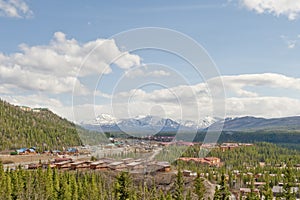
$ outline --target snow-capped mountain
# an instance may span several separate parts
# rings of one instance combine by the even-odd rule
[[[170,119],[166,119],[154,116],[152,116],[148,115],[143,117],[139,116],[138,117],[120,120],[117,124],[122,127],[160,127],[165,126],[175,128],[177,128],[180,124]]]
[[[137,116],[132,118],[122,119],[118,119],[107,114],[102,114],[97,116],[95,120],[84,122],[81,125],[86,128],[92,130],[115,132],[123,131],[124,132],[141,132],[145,133],[172,132],[176,132],[179,128],[183,130],[191,130],[195,131],[196,130],[205,128],[216,122],[216,119],[208,117],[202,119],[197,122],[190,120],[177,120],[177,121],[167,118],[163,118],[149,115],[145,116]]]
[[[112,125],[116,124],[118,120],[116,120],[118,119],[108,114],[102,114],[98,116],[97,116],[95,120],[95,124],[102,125]]]
[[[203,129],[208,127],[218,121],[218,119],[217,118],[209,117],[205,117],[203,118],[198,120],[197,122],[192,120],[178,120],[178,121],[182,126],[199,129]]]
[[[108,114],[101,114],[99,115],[94,119],[86,121],[81,122],[80,124],[91,125],[95,125],[99,126],[104,125],[112,125],[116,124],[118,120],[114,117]]]

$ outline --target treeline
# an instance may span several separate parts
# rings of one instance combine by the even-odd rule
[[[231,150],[227,150],[223,151],[223,150],[219,148],[215,148],[210,151],[205,152],[201,147],[201,145],[196,145],[188,148],[182,155],[184,157],[192,157],[211,156],[220,158],[224,162],[224,166],[238,169],[241,168],[245,168],[245,165],[258,166],[260,162],[264,162],[265,164],[270,166],[281,165],[282,163],[286,163],[290,162],[294,165],[296,164],[300,164],[300,150],[285,148],[271,143],[261,142],[256,144],[255,142],[253,146],[242,146]]]
[[[135,182],[130,174],[126,172],[121,172],[115,175],[108,173],[93,171],[61,171],[49,168],[44,170],[40,168],[36,170],[24,170],[20,168],[12,171],[5,171],[2,164],[0,162],[0,199],[11,200],[23,200],[27,199],[50,200],[79,200],[83,199],[94,200],[137,200],[141,199],[146,200],[199,200],[208,199],[221,200],[228,199],[231,195],[230,189],[232,186],[232,180],[236,177],[224,173],[224,171],[219,174],[220,178],[216,183],[219,185],[215,190],[213,194],[207,195],[206,187],[204,181],[199,172],[197,176],[193,179],[191,184],[188,184],[181,170],[179,170],[171,187],[165,187],[168,189],[159,189],[158,184],[153,181],[151,185],[143,181]],[[260,188],[258,194],[254,189],[254,177],[245,177],[251,190],[246,199],[259,200],[264,196],[264,199],[273,200],[273,194],[271,189],[273,184],[268,175],[265,180],[267,184]],[[295,186],[295,182],[296,178],[288,166],[284,171],[285,176],[283,181],[285,190],[280,196],[289,199],[296,199],[296,194],[291,192],[291,188]]]
[[[219,137],[218,141],[219,143],[228,142],[247,142],[251,143],[256,142],[266,142],[279,144],[284,143],[286,147],[287,146],[292,145],[290,146],[298,145],[300,142],[300,132],[298,131],[293,131],[289,130],[283,131],[282,130],[278,131],[274,130],[270,131],[266,130],[261,130],[259,131],[223,131]],[[206,132],[199,132],[194,139],[195,142],[202,142],[206,136]],[[215,133],[211,133],[209,134],[213,134]]]
[[[142,180],[138,182],[134,181],[130,174],[126,172],[121,172],[117,174],[93,171],[59,171],[56,169],[50,169],[24,170],[20,168],[12,171],[5,171],[2,164],[0,162],[0,199],[11,200],[35,199],[42,200],[128,200],[172,200],[195,199],[202,199],[205,191],[202,178],[200,176],[196,177],[195,181],[192,188],[186,189],[183,175],[180,170],[174,181],[173,187],[168,190],[157,189],[158,184],[154,182],[148,184]]]
[[[200,168],[206,179],[213,183],[224,185],[220,188],[230,189],[230,191],[235,191],[240,189],[238,188],[250,188],[251,190],[246,199],[262,199],[262,195],[266,199],[273,199],[272,188],[274,186],[278,186],[279,183],[283,184],[284,191],[280,194],[276,198],[295,199],[300,196],[300,191],[295,193],[291,192],[293,187],[299,186],[300,172],[297,168],[300,162],[300,151],[281,147],[277,145],[263,142],[264,143],[257,143],[252,146],[244,146],[230,150],[223,151],[217,148],[210,151],[205,152],[197,145],[190,147],[184,152],[182,156],[187,157],[211,156],[220,158],[223,163],[220,167],[211,166],[190,162],[177,161],[176,163],[178,167],[194,171]],[[254,193],[254,182],[265,182],[265,185],[258,187],[259,193]],[[218,195],[221,200],[220,195],[215,194],[214,200]],[[226,178],[226,184],[224,184],[224,175]],[[223,194],[228,194],[228,192],[223,191]]]
[[[41,149],[60,149],[63,147],[81,145],[82,143],[76,129],[75,124],[72,123],[58,116],[50,111],[46,109],[41,109],[40,112],[24,111],[19,108],[8,103],[4,101],[0,100],[0,150],[4,150],[35,146]]]

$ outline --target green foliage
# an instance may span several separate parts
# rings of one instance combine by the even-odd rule
[[[94,145],[105,144],[110,143],[106,134],[100,132],[92,131],[87,130],[82,128],[83,127],[76,126],[78,133],[83,144],[88,145]]]
[[[255,189],[254,185],[254,181],[252,178],[251,181],[250,193],[247,195],[246,200],[260,200],[260,198],[258,194],[256,193],[254,189]]]
[[[255,131],[223,131],[220,136],[218,140],[219,143],[228,142],[243,142],[247,143],[260,142],[267,142],[271,143],[282,144],[282,143],[286,146],[292,145],[292,147],[298,147],[299,149],[300,137],[300,130],[259,130]],[[195,137],[194,141],[195,141],[199,142],[204,140],[206,133],[207,132],[199,132]],[[213,132],[209,134],[214,134]]]
[[[299,151],[281,147],[277,145],[263,142],[264,143],[256,143],[252,146],[244,146],[228,151],[223,151],[217,148],[210,151],[207,156],[220,157],[221,161],[225,161],[224,167],[228,167],[232,168],[241,169],[245,168],[245,164],[247,166],[259,167],[259,162],[264,162],[269,165],[273,166],[277,164],[286,163],[291,159],[292,164],[296,164],[300,163],[300,156]],[[196,146],[191,147],[183,153],[182,157],[198,157],[196,152],[199,152],[201,148],[199,145],[194,145]]]
[[[50,169],[44,170],[40,169],[36,170],[24,170],[20,168],[13,171],[4,171],[1,162],[0,165],[0,200],[30,199],[53,200],[77,200],[81,199],[102,200],[106,200],[108,196],[112,194],[111,186],[114,181],[102,174],[94,172],[91,173],[87,172],[59,172],[55,169]]]
[[[200,173],[198,171],[197,176],[194,182],[194,193],[197,195],[198,199],[198,200],[202,200],[204,197],[205,191],[205,187],[203,182],[203,178],[200,177]]]
[[[272,188],[270,186],[270,180],[268,174],[266,177],[266,183],[263,189],[263,193],[264,197],[265,200],[273,200],[273,195]]]
[[[227,184],[225,179],[225,175],[223,174],[222,174],[220,183],[220,187],[216,187],[216,192],[215,190],[214,198],[212,199],[217,200],[229,200],[230,198],[230,192],[229,192]]]
[[[293,193],[293,188],[295,185],[295,176],[292,169],[291,168],[291,164],[290,160],[287,164],[287,166],[284,175],[284,192],[283,196],[284,196],[286,200],[296,200],[296,195],[294,191]]]
[[[175,185],[175,190],[173,195],[173,199],[176,200],[183,200],[184,198],[183,194],[184,188],[184,183],[182,171],[179,168],[177,175]]]
[[[118,200],[129,200],[131,195],[130,190],[131,185],[131,181],[128,173],[126,172],[122,172],[117,176],[117,180],[115,184],[115,199]]]
[[[63,147],[81,145],[82,143],[78,135],[76,128],[74,124],[58,116],[47,109],[41,109],[40,112],[24,111],[19,108],[8,103],[4,101],[0,100],[0,150],[14,149],[18,148],[35,146],[40,148],[38,150],[60,149]]]

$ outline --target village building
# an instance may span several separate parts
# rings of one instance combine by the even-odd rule
[[[73,170],[79,169],[82,168],[80,169],[85,168],[90,168],[90,165],[91,161],[80,161],[72,163],[71,162],[71,166],[70,169]]]
[[[35,147],[30,147],[32,148],[23,148],[16,150],[16,153],[19,155],[36,154],[36,152],[37,154],[36,149]]]
[[[186,162],[190,162],[191,161],[197,163],[203,164],[207,164],[211,166],[221,166],[222,163],[221,162],[220,158],[214,157],[197,158],[191,157],[182,157],[178,159]]]
[[[121,170],[126,168],[126,164],[124,162],[116,161],[117,162],[113,162],[108,165],[108,168],[112,170]]]
[[[90,169],[97,170],[95,169],[104,170],[108,168],[108,163],[102,160],[98,160],[100,161],[97,161],[90,163]]]

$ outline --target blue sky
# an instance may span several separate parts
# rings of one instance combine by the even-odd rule
[[[129,107],[117,115],[121,117],[142,114],[160,114],[151,109],[154,104],[164,110],[164,117],[183,118],[176,112],[193,106],[181,102],[180,106],[172,102],[165,102],[158,98],[167,96],[169,90],[180,92],[180,86],[204,87],[206,81],[196,76],[185,61],[173,55],[158,51],[143,50],[129,53],[119,62],[108,66],[110,71],[103,73],[100,69],[107,65],[106,61],[124,51],[114,40],[109,40],[113,35],[132,29],[146,27],[160,27],[175,30],[190,37],[201,45],[208,53],[216,64],[221,76],[224,77],[226,112],[226,116],[240,116],[249,115],[269,117],[300,115],[300,101],[299,89],[300,79],[299,47],[300,41],[300,20],[298,16],[300,5],[299,1],[285,0],[235,0],[169,1],[142,1],[138,0],[124,1],[46,1],[0,0],[0,33],[1,37],[0,62],[1,79],[0,97],[14,104],[49,107],[59,114],[75,121],[85,120],[101,113],[113,114],[111,100],[120,94],[112,95],[113,90],[120,78],[136,66],[135,77],[127,77],[128,86],[121,91],[129,93],[115,104],[118,109],[131,99],[137,99],[132,104],[135,109]],[[98,51],[99,56],[86,65],[87,72],[77,77],[78,67],[92,46],[96,46],[98,40],[109,41],[106,47],[107,52]],[[197,112],[204,116],[211,115],[211,111],[202,108],[207,106],[203,103],[205,98],[197,94],[194,98],[199,108]],[[166,90],[154,84],[149,84],[143,88],[134,88],[143,80],[158,82],[163,79],[169,81]],[[80,95],[76,96],[76,118],[71,114],[73,109],[72,104],[74,81],[80,81]],[[175,71],[186,79],[177,82]],[[95,85],[101,73],[104,74],[99,85]],[[190,114],[187,118],[196,119],[200,116]],[[99,95],[86,94],[96,89]],[[96,68],[100,62],[102,67]],[[134,89],[136,93],[130,96]],[[153,95],[158,99],[152,100]]]

